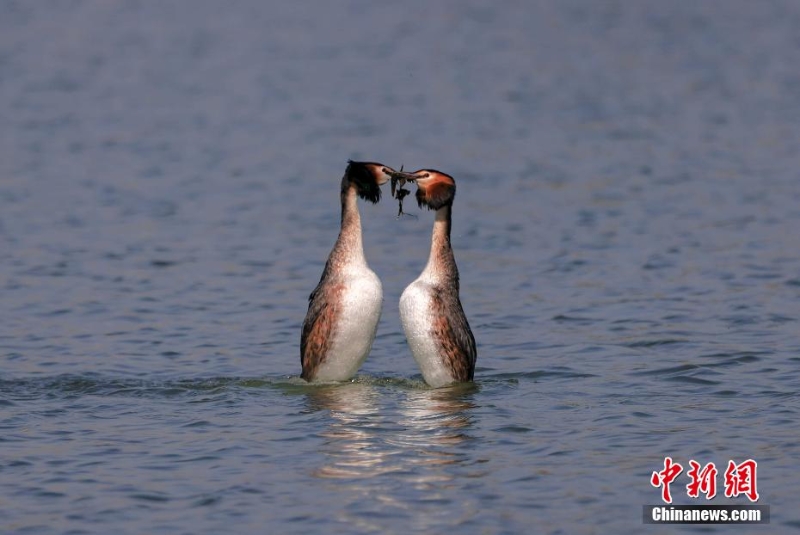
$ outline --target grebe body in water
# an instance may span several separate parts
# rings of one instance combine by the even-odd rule
[[[350,161],[341,182],[341,230],[328,259],[318,285],[309,296],[309,304],[301,335],[301,377],[309,382],[342,381],[352,378],[365,360],[375,338],[383,301],[382,286],[378,277],[368,266],[363,249],[361,222],[357,202],[358,196],[375,204],[380,200],[380,186],[389,180],[394,170],[378,163]]]
[[[430,254],[427,264],[420,276],[405,289],[400,300],[400,314],[404,331],[411,351],[427,384],[434,387],[473,380],[477,355],[475,341],[459,298],[459,276],[450,241],[452,207],[456,189],[454,179],[449,175],[433,170],[423,170],[407,174],[406,180],[417,183],[416,197],[420,207],[425,206],[435,211]]]

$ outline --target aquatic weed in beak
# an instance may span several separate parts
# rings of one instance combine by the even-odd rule
[[[398,210],[397,219],[404,215],[414,217],[418,217],[415,215],[403,212],[403,200],[411,191],[402,187],[406,182],[410,181],[410,175],[403,172],[403,168],[402,164],[399,172],[395,172],[391,174],[391,195],[398,200]]]

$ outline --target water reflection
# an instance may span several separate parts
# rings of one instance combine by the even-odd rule
[[[317,388],[309,393],[309,403],[315,408],[330,411],[330,426],[320,434],[326,439],[321,449],[328,462],[313,472],[315,476],[323,478],[348,478],[371,477],[393,471],[393,467],[386,460],[391,453],[379,447],[376,429],[382,426],[383,419],[379,409],[376,389],[373,385],[362,383],[348,383]]]
[[[453,497],[452,488],[463,488],[467,482],[479,479],[486,475],[486,465],[475,457],[477,439],[470,433],[473,423],[475,405],[472,400],[472,394],[478,389],[473,385],[465,385],[445,389],[408,391],[399,404],[401,430],[387,439],[387,443],[400,448],[405,453],[402,457],[407,469],[407,475],[403,478],[404,490],[403,494],[405,511],[410,514],[408,530],[415,532],[439,532],[462,525],[472,520],[481,509],[478,499],[466,493],[457,493],[458,497]]]
[[[400,391],[401,398],[396,405],[390,402],[382,407],[380,400],[387,397],[386,392],[378,392],[375,385],[363,383],[352,383],[315,389],[308,394],[311,408],[329,410],[331,424],[320,434],[326,439],[321,448],[327,462],[312,473],[320,478],[370,478],[388,473],[403,473],[414,483],[451,480],[454,474],[439,470],[433,471],[423,467],[455,465],[468,459],[470,452],[463,444],[473,439],[468,432],[471,425],[470,411],[475,407],[470,398],[477,389],[473,385],[433,390],[419,389]]]
[[[387,441],[415,453],[409,462],[419,465],[442,465],[458,463],[466,459],[467,452],[459,450],[459,446],[472,439],[467,432],[471,424],[470,410],[476,406],[470,401],[470,396],[477,389],[472,385],[460,385],[455,387],[432,390],[417,390],[408,392],[406,397],[400,404],[402,431]]]

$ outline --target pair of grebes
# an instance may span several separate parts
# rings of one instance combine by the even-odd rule
[[[429,260],[419,277],[403,291],[400,301],[400,316],[409,347],[426,383],[434,388],[473,380],[476,357],[475,341],[459,300],[459,276],[450,242],[452,208],[456,187],[454,178],[437,170],[425,169],[410,173],[395,170],[379,163],[350,161],[341,182],[341,230],[327,261],[319,283],[310,295],[308,311],[302,328],[301,345],[302,378],[310,382],[344,381],[352,378],[368,356],[375,337],[383,303],[382,285],[378,277],[368,266],[363,249],[361,222],[357,202],[358,197],[376,204],[381,198],[380,186],[391,181],[392,193],[399,201],[401,214],[403,197],[410,192],[402,187],[405,183],[415,183],[417,203],[435,212]]]

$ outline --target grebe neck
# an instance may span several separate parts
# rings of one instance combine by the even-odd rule
[[[432,234],[430,255],[426,266],[420,276],[435,284],[452,287],[457,293],[459,289],[459,276],[450,241],[452,221],[451,217],[452,205],[448,204],[436,210]]]
[[[341,197],[341,229],[330,257],[333,267],[348,265],[367,266],[363,248],[362,229],[360,215],[357,203],[357,185],[350,183],[342,188]]]

